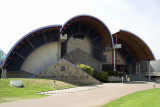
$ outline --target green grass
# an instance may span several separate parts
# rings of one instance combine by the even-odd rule
[[[42,95],[35,93],[38,92],[53,90],[57,90],[67,88],[75,87],[78,85],[75,85],[59,81],[56,81],[56,86],[57,87],[53,88],[53,80],[41,79],[26,79],[22,78],[18,79],[19,78],[13,79],[14,78],[11,78],[7,79],[0,79],[0,103],[14,101],[25,99],[30,99],[44,97],[48,95]],[[25,87],[17,88],[19,87],[15,87],[11,85],[10,84],[10,80],[22,80],[23,82],[23,86]]]
[[[131,94],[124,96],[110,103],[103,106],[104,107],[160,107],[160,89],[158,88],[154,89],[153,89],[141,91],[135,92]]]

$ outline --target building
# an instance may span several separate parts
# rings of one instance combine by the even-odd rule
[[[0,48],[0,62],[5,59],[6,55]],[[1,67],[1,62],[0,65]]]
[[[64,79],[68,78],[72,80],[74,76],[75,80],[77,78],[75,76],[80,76],[88,78],[93,78],[85,74],[81,73],[84,72],[75,67],[79,64],[87,64],[93,68],[97,71],[106,70],[114,70],[126,73],[133,74],[140,76],[145,73],[145,76],[149,76],[150,69],[148,65],[149,65],[150,61],[156,60],[152,52],[145,42],[136,35],[130,32],[125,30],[121,30],[115,34],[111,34],[109,28],[99,19],[95,17],[87,15],[80,15],[75,17],[74,17],[69,20],[63,25],[56,25],[46,26],[35,30],[27,34],[20,39],[11,49],[8,53],[3,64],[3,72],[2,77],[24,77],[29,78],[27,77],[48,78],[58,78],[62,77]],[[81,79],[78,80],[81,81]]]

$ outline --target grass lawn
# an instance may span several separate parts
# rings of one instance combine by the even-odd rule
[[[13,78],[10,78],[6,79],[0,79],[0,103],[14,101],[25,99],[30,99],[44,97],[48,95],[44,95],[36,94],[36,92],[38,92],[52,90],[57,90],[67,88],[75,87],[78,85],[75,85],[67,83],[60,81],[56,81],[56,86],[57,87],[53,88],[53,80],[41,79],[31,79],[19,78],[21,79],[15,78],[17,79]],[[15,87],[11,85],[10,84],[10,80],[22,80],[23,82],[23,86],[25,86],[21,88]]]
[[[124,96],[114,101],[103,106],[104,107],[160,107],[160,89],[158,88],[154,89],[153,89],[141,91],[135,92],[131,94]]]

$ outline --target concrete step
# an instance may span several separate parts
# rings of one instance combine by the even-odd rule
[[[127,76],[129,77],[131,81],[148,81],[148,78],[141,76],[140,77],[136,75],[132,74],[128,74]]]

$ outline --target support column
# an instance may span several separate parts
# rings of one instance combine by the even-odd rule
[[[132,65],[130,65],[130,74],[132,74]]]
[[[61,42],[59,41],[56,43],[58,44],[57,51],[57,61],[61,59],[61,49],[60,51],[61,47]]]
[[[138,76],[140,77],[140,61],[138,65],[139,65],[138,69],[139,68]]]
[[[114,71],[116,71],[115,62],[115,48],[114,51]]]
[[[6,69],[2,69],[1,79],[2,78],[6,78],[6,74],[7,70]]]
[[[113,46],[114,52],[114,71],[116,71],[116,60],[115,56],[116,52],[115,54],[116,49],[120,49],[121,48],[121,44],[117,44],[117,43]]]
[[[4,78],[6,78],[6,74],[7,70],[5,68],[4,70]]]
[[[151,80],[150,77],[150,61],[148,61],[148,76],[149,82]]]
[[[138,75],[138,64],[136,62],[136,75]]]

